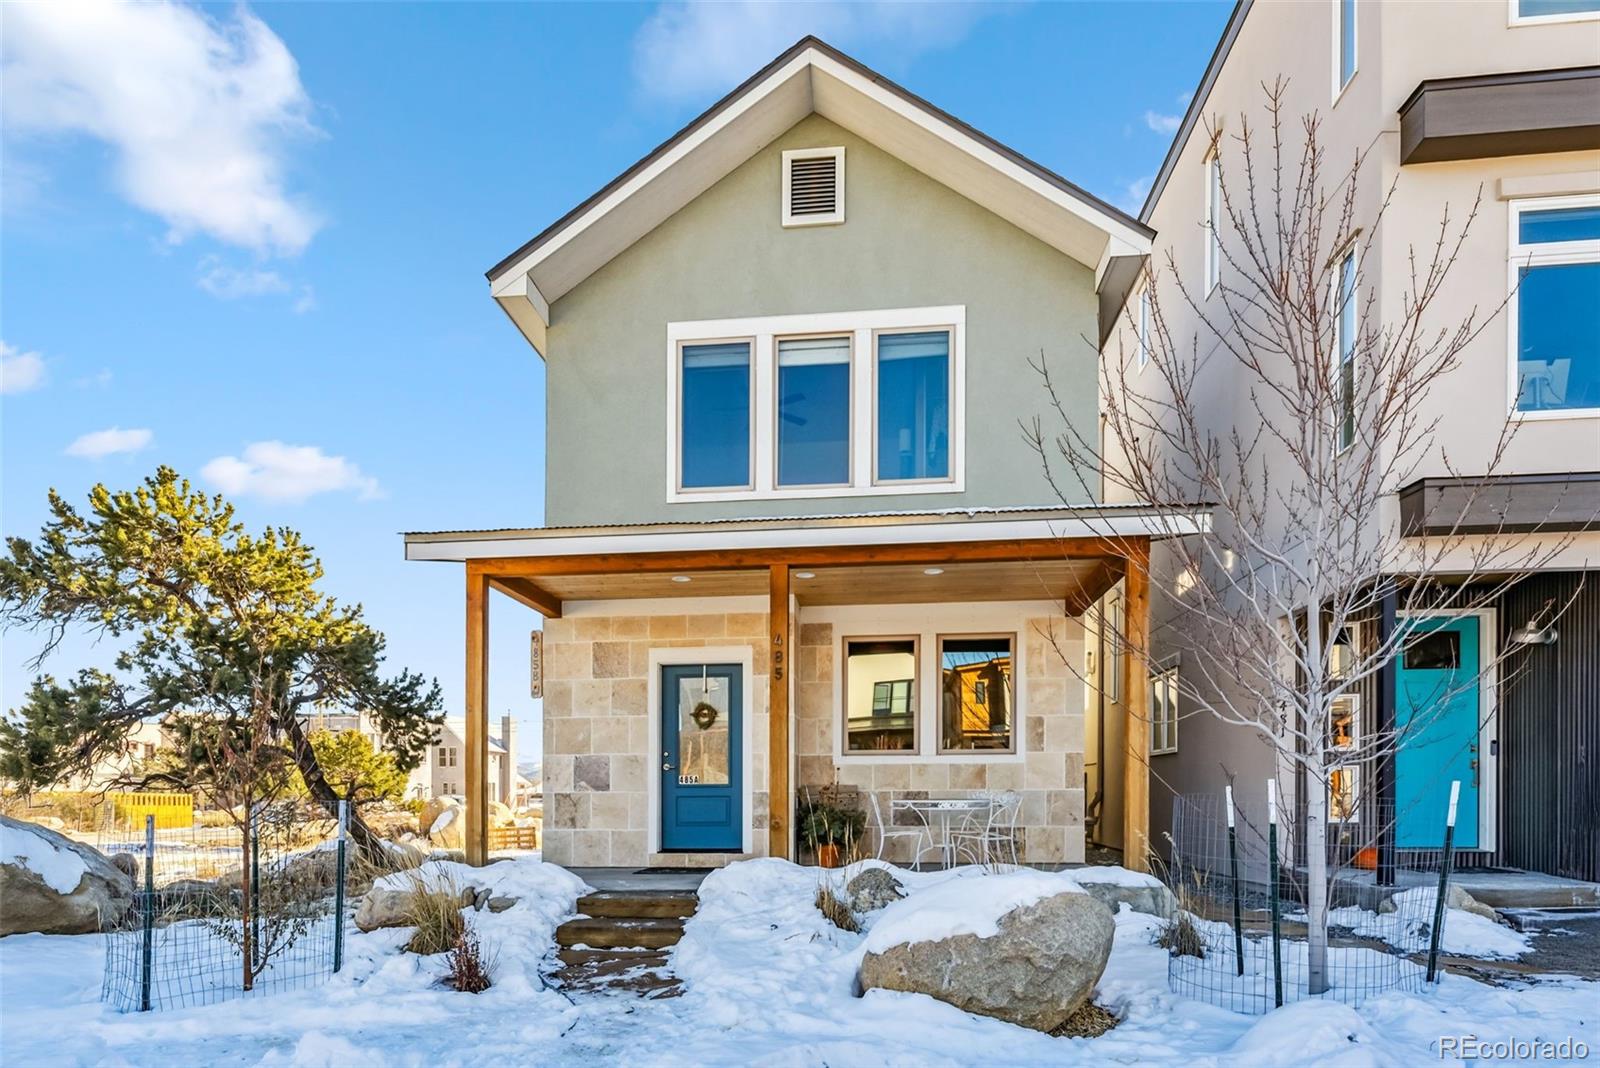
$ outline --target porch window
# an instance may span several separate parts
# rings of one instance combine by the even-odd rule
[[[1014,752],[1015,712],[1013,677],[1015,635],[1009,634],[982,636],[942,636],[938,639],[941,676],[941,726],[940,753],[979,751]]]
[[[873,637],[869,638],[848,638],[844,640],[845,752],[882,751],[916,752],[917,639],[913,637]]]
[[[1511,279],[1515,409],[1526,417],[1565,417],[1600,414],[1600,197],[1583,195],[1512,203]]]
[[[1150,755],[1175,754],[1178,749],[1177,735],[1178,723],[1178,666],[1173,666],[1150,676],[1149,691],[1151,725],[1150,736]]]
[[[1358,819],[1359,791],[1358,787],[1359,771],[1355,763],[1339,764],[1340,760],[1354,757],[1360,733],[1360,700],[1357,694],[1343,694],[1333,699],[1330,719],[1329,758],[1329,820],[1336,822],[1351,822]]]
[[[851,338],[847,336],[780,339],[777,344],[778,388],[778,486],[848,485],[850,481],[851,363]]]
[[[681,347],[681,392],[679,437],[680,489],[716,489],[750,487],[751,483],[751,343],[747,340],[697,344],[686,344]]]
[[[940,480],[949,478],[951,330],[876,334],[876,478],[878,482]]]

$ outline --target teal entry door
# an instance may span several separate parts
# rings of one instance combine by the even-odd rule
[[[1395,759],[1396,793],[1396,846],[1401,849],[1442,849],[1451,781],[1460,780],[1461,789],[1454,842],[1455,848],[1477,848],[1479,843],[1480,735],[1480,619],[1468,617],[1454,620],[1418,618],[1406,624],[1411,633],[1397,668],[1396,724],[1401,740]]]
[[[739,851],[742,847],[742,736],[743,728],[741,665],[713,664],[661,667],[661,781],[661,849],[665,851]]]

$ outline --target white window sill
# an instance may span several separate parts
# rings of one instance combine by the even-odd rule
[[[1581,409],[1517,410],[1511,413],[1514,420],[1532,422],[1542,422],[1567,420],[1600,419],[1600,408],[1584,408]]]
[[[963,492],[965,486],[956,481],[944,480],[924,482],[899,482],[857,487],[837,486],[805,488],[776,488],[768,490],[735,489],[731,490],[683,491],[669,494],[666,501],[671,504],[706,502],[793,500],[800,499],[845,498],[903,495],[955,493]]]

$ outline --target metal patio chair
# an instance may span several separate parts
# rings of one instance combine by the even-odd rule
[[[952,846],[957,856],[971,863],[987,866],[1007,864],[1013,867],[1020,865],[1017,841],[1021,796],[1013,790],[989,795],[990,805],[986,813],[972,817],[960,827],[952,831],[950,837]]]
[[[890,807],[891,821],[885,822],[878,794],[874,791],[866,791],[870,801],[870,811],[875,827],[877,842],[875,858],[881,860],[890,841],[903,841],[912,843],[913,866],[920,864],[925,854],[938,851],[940,847],[934,842],[932,832],[925,816],[912,806],[904,806],[899,810],[913,812],[919,821],[916,825],[903,827],[892,823],[892,817],[896,810],[892,802]]]

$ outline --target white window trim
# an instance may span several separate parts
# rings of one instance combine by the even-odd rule
[[[1203,246],[1205,293],[1208,297],[1215,291],[1220,279],[1222,257],[1220,246],[1220,216],[1222,209],[1220,201],[1220,143],[1209,148],[1204,160],[1203,170],[1204,190],[1204,214],[1203,227],[1205,239]],[[1213,168],[1219,169],[1217,179],[1213,181]]]
[[[1547,421],[1600,418],[1600,407],[1576,408],[1545,411],[1523,411],[1517,407],[1520,390],[1518,359],[1520,344],[1520,291],[1518,287],[1518,271],[1523,267],[1600,262],[1600,239],[1583,241],[1552,242],[1524,245],[1519,242],[1520,217],[1523,212],[1575,207],[1600,206],[1600,193],[1508,200],[1508,235],[1507,290],[1510,298],[1507,306],[1506,405],[1511,417],[1520,421]]]
[[[782,152],[781,198],[782,226],[786,228],[842,224],[845,220],[845,173],[844,146],[788,150]],[[791,176],[793,160],[828,158],[835,160],[836,174],[836,211],[825,214],[810,214],[797,217],[791,213]]]
[[[667,325],[666,363],[668,503],[797,499],[964,492],[965,485],[965,305],[675,322]],[[951,333],[949,478],[881,482],[875,479],[876,366],[875,337],[877,333],[922,330],[947,327]],[[778,486],[777,481],[777,339],[801,335],[849,335],[852,339],[851,386],[851,480],[847,486]],[[682,489],[679,414],[681,406],[681,345],[706,341],[751,339],[753,368],[751,453],[754,484],[744,488]]]
[[[1331,349],[1336,399],[1341,400],[1344,338],[1342,332],[1343,315],[1340,310],[1342,295],[1342,268],[1347,259],[1351,261],[1354,291],[1351,298],[1356,317],[1355,328],[1359,339],[1360,329],[1360,279],[1361,261],[1359,244],[1352,244],[1337,255],[1331,283],[1331,298],[1334,311],[1334,331]],[[1335,456],[1340,456],[1349,451],[1359,438],[1359,426],[1353,430],[1350,442],[1344,443],[1341,438],[1344,421],[1342,403],[1335,411],[1335,420],[1332,428]],[[1360,354],[1353,348],[1350,362],[1355,366]],[[1353,390],[1352,405],[1357,406],[1357,399]]]
[[[1332,0],[1332,57],[1331,70],[1332,88],[1331,101],[1335,106],[1360,71],[1360,56],[1361,52],[1359,38],[1361,23],[1358,0],[1350,5],[1353,20],[1352,39],[1354,50],[1352,69],[1349,78],[1341,81],[1341,54],[1342,36],[1341,16],[1344,0]]]
[[[1594,21],[1600,20],[1600,7],[1590,11],[1536,16],[1522,16],[1519,12],[1519,0],[1508,0],[1508,27],[1515,27]]]
[[[1148,282],[1140,291],[1136,299],[1136,370],[1141,373],[1149,363],[1151,347],[1151,321],[1150,288]]]
[[[1149,727],[1150,748],[1149,756],[1172,755],[1178,753],[1178,726],[1179,718],[1177,710],[1178,689],[1177,688],[1178,666],[1174,664],[1152,673],[1148,685],[1148,695],[1152,702],[1149,712],[1151,719]],[[1168,745],[1157,749],[1153,700],[1159,687],[1170,677],[1171,691],[1171,708],[1170,733],[1167,739]]]

